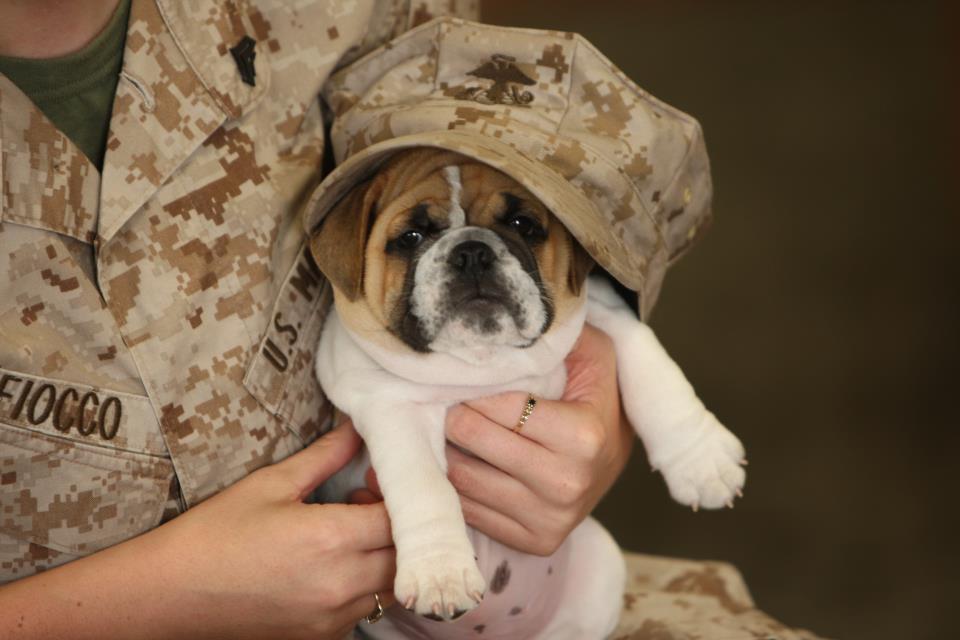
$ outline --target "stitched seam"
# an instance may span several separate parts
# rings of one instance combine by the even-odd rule
[[[95,463],[78,461],[63,455],[69,452],[50,451],[28,446],[21,443],[14,443],[2,439],[4,445],[43,455],[51,456],[66,462],[106,472],[117,472],[129,474],[135,474],[133,471],[104,466],[99,466]],[[138,455],[148,456],[154,461],[165,460],[169,462],[169,458],[150,455],[118,449],[109,449],[105,447],[99,447],[109,451],[121,451]],[[154,473],[142,473],[141,475],[152,479],[163,480],[164,476]],[[81,443],[63,438],[63,442],[73,445],[80,444],[93,447],[99,446],[86,443]],[[139,465],[148,465],[150,461],[137,461],[130,458],[129,462]],[[16,429],[22,428],[0,421],[0,425]],[[92,452],[86,452],[92,455],[102,455],[110,457],[108,453]],[[42,436],[57,439],[56,437],[43,433]],[[118,456],[117,460],[125,460]],[[135,471],[144,471],[139,469]]]
[[[9,372],[39,381],[47,382],[59,385],[80,387],[92,391],[98,391],[128,398],[135,401],[148,402],[149,398],[145,395],[134,394],[105,387],[100,387],[58,378],[44,377],[10,368],[6,367],[0,367],[0,371]]]
[[[158,1],[155,5],[163,20],[167,27],[167,32],[172,39],[193,73],[206,93],[225,117],[232,120],[234,116],[224,102],[222,102],[213,90],[208,84],[205,77],[199,73],[199,70],[192,59],[188,54],[176,30],[170,27],[173,22],[165,9],[163,2]]]

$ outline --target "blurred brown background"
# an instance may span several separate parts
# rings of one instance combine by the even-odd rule
[[[760,606],[782,621],[840,639],[914,640],[955,638],[960,597],[957,515],[959,421],[955,405],[960,322],[957,185],[958,97],[957,12],[932,2],[781,2],[484,0],[484,20],[492,23],[580,31],[646,90],[701,119],[713,165],[716,219],[701,243],[670,273],[652,324],[707,403],[746,443],[750,461],[745,499],[730,512],[694,514],[671,502],[659,477],[650,474],[639,446],[630,469],[598,512],[624,547],[651,553],[729,560],[741,568]]]

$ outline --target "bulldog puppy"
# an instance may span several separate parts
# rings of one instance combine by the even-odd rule
[[[327,216],[312,242],[313,253],[333,287],[335,304],[325,323],[317,355],[317,375],[326,394],[338,409],[351,417],[366,446],[366,452],[326,485],[327,496],[342,499],[349,490],[363,486],[363,472],[373,464],[390,517],[398,561],[394,592],[403,607],[432,618],[451,620],[480,604],[499,558],[481,559],[486,575],[478,567],[474,545],[484,554],[513,553],[465,526],[456,492],[446,477],[444,422],[447,409],[458,402],[518,389],[545,398],[560,398],[567,378],[564,361],[587,321],[609,334],[615,346],[623,408],[644,442],[651,464],[663,474],[673,498],[692,507],[718,508],[731,503],[745,481],[741,443],[708,412],[654,336],[604,280],[587,277],[592,261],[559,220],[515,180],[488,166],[452,152],[423,148],[396,153],[372,178],[354,188]],[[618,619],[624,576],[622,557],[611,537],[589,518],[550,560],[536,579],[563,568],[549,599],[537,594],[542,617],[529,616],[527,626],[503,637],[601,638],[612,631]],[[380,638],[410,628],[412,615],[402,612],[365,632]],[[459,637],[453,624],[418,630],[422,637]],[[478,621],[471,614],[467,628],[473,633]]]

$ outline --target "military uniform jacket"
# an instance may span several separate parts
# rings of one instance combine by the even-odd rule
[[[331,294],[304,250],[304,233],[296,218],[301,200],[321,175],[325,125],[318,95],[331,71],[441,11],[476,18],[475,2],[305,2],[184,2],[134,0],[102,173],[9,81],[0,75],[0,507],[0,584],[136,536],[260,467],[297,452],[326,428],[331,415],[312,373],[312,354]]]

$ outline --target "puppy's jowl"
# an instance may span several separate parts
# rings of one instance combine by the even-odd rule
[[[560,398],[566,381],[565,360],[586,321],[607,333],[615,344],[623,408],[643,441],[651,464],[662,473],[674,499],[692,507],[718,508],[731,503],[744,483],[742,444],[705,409],[682,374],[654,337],[603,279],[588,278],[591,260],[558,220],[521,185],[501,172],[457,154],[433,149],[416,149],[395,154],[373,177],[353,189],[326,217],[312,250],[334,288],[335,308],[327,319],[319,347],[317,373],[325,393],[340,410],[351,416],[367,451],[326,486],[328,497],[342,499],[350,489],[360,487],[368,464],[375,468],[391,520],[397,555],[395,591],[398,602],[420,615],[452,619],[482,604],[481,609],[454,624],[466,627],[508,625],[516,638],[605,637],[617,624],[624,581],[623,557],[609,535],[592,518],[583,523],[551,558],[525,557],[466,527],[456,493],[446,477],[444,422],[447,409],[457,403],[516,389],[547,398]],[[418,626],[420,633],[444,638],[453,629],[400,610],[367,632],[383,638]],[[522,572],[537,572],[525,590]]]

